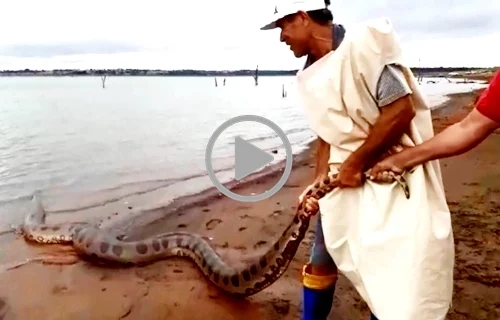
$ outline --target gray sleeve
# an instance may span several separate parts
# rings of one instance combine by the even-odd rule
[[[379,107],[383,107],[390,104],[399,99],[407,95],[412,93],[412,92],[401,69],[396,65],[393,64],[385,66],[382,72],[377,85],[377,94],[376,98]]]

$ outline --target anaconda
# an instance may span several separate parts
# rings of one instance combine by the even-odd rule
[[[258,293],[275,282],[285,272],[296,253],[299,246],[306,234],[311,218],[316,212],[307,212],[305,204],[307,197],[320,199],[338,186],[337,175],[332,175],[317,183],[298,206],[294,218],[274,244],[262,255],[258,257],[242,268],[235,268],[225,263],[205,239],[198,235],[186,232],[170,232],[138,241],[124,241],[110,235],[107,231],[89,223],[71,223],[52,225],[45,225],[45,212],[38,197],[33,197],[37,204],[37,208],[33,214],[27,216],[21,230],[26,239],[41,243],[71,243],[77,253],[96,258],[102,261],[116,262],[126,264],[142,264],[175,256],[186,257],[194,262],[214,285],[223,291],[234,296],[246,297]],[[398,181],[408,199],[410,190],[403,177],[392,175],[388,182]]]

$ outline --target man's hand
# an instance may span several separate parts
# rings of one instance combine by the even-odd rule
[[[317,200],[311,197],[308,197],[306,201],[305,206],[306,211],[316,214],[319,209],[319,205]],[[308,191],[314,187],[314,185],[321,181],[326,177],[325,175],[321,175],[321,176],[315,179],[313,183],[306,187],[299,197],[299,203],[302,203]]]
[[[364,167],[364,163],[348,159],[339,167],[339,173],[338,177],[339,181],[339,187],[348,187],[352,188],[361,186],[364,180],[364,174],[363,176]]]
[[[313,198],[309,197],[305,203],[305,207],[306,211],[315,214],[319,211],[319,205],[317,200]],[[310,185],[303,191],[299,197],[299,203],[302,203],[308,191],[314,187],[314,186],[320,179],[318,178]]]
[[[388,157],[382,160],[375,165],[370,171],[370,179],[375,180],[384,180],[384,172],[392,171],[397,174],[401,174],[407,166],[401,161],[401,156],[397,154]]]

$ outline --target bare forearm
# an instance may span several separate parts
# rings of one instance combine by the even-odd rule
[[[407,131],[415,113],[411,100],[407,97],[397,102],[392,106],[387,106],[383,111],[362,146],[357,149],[351,156],[355,160],[353,161],[361,162],[364,169],[366,169],[372,165],[385,152],[398,142],[403,134]]]
[[[407,150],[395,156],[396,163],[401,164],[402,169],[410,168],[428,161],[442,158],[446,158],[462,154],[474,148],[484,140],[497,128],[500,126],[492,121],[485,119],[474,110],[467,118],[458,123],[452,125],[441,132],[431,139],[413,148]]]

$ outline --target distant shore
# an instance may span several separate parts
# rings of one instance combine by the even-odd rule
[[[8,77],[11,76],[74,76],[166,76],[219,76],[223,77],[240,76],[255,76],[257,71],[258,76],[292,76],[296,74],[298,70],[253,70],[248,69],[234,70],[195,70],[191,69],[173,70],[147,69],[69,69],[40,70],[22,69],[24,70],[0,70],[0,76]],[[411,69],[415,76],[426,77],[465,77],[477,80],[486,80],[490,74],[492,74],[496,68],[445,67],[427,67],[423,68],[413,67]]]

